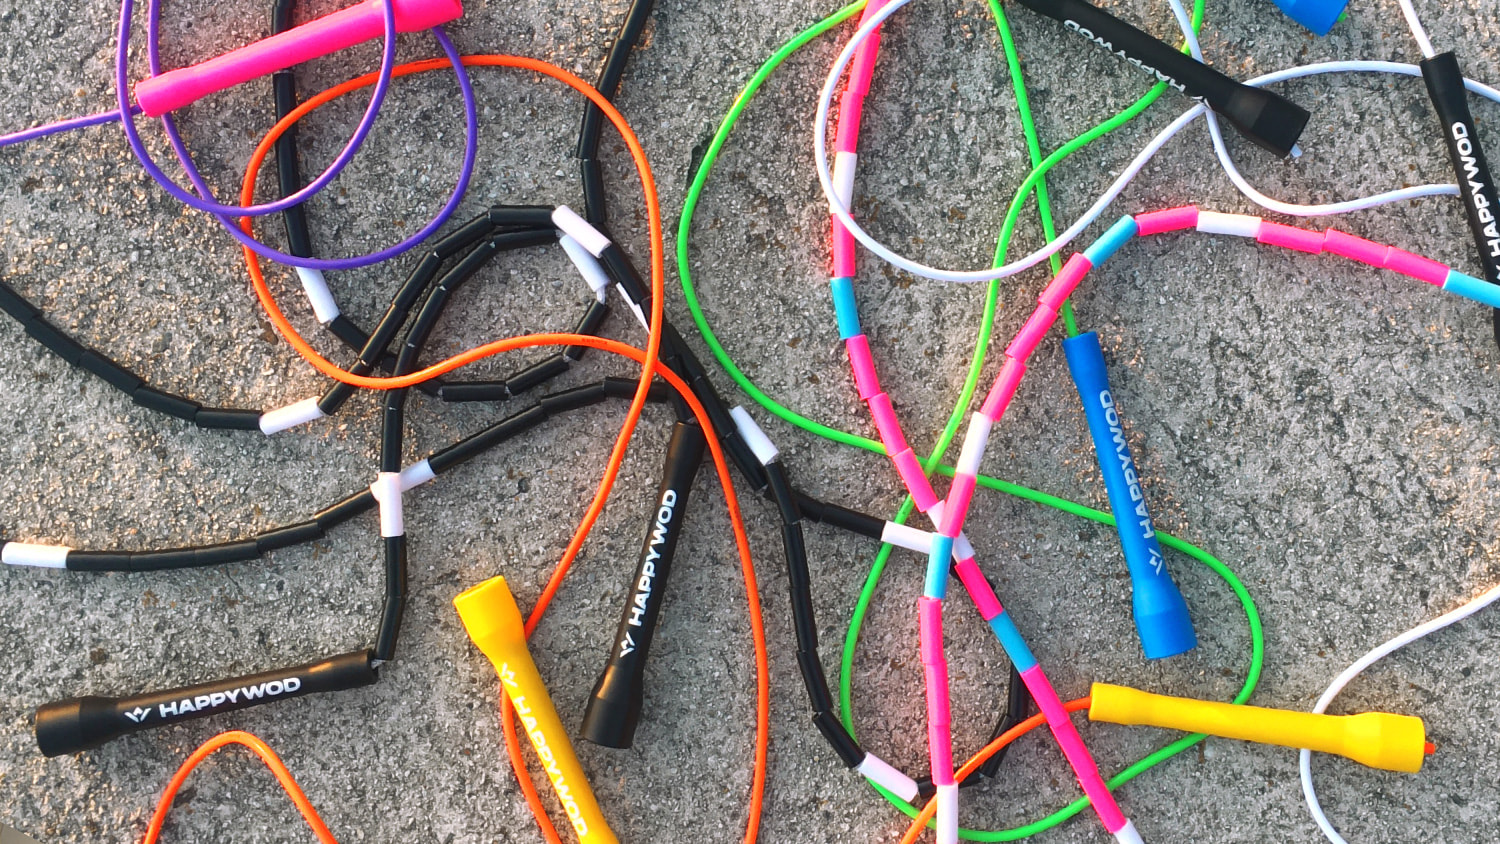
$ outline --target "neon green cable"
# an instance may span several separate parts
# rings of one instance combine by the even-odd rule
[[[771,74],[796,50],[857,14],[865,7],[865,0],[857,0],[799,34],[781,48],[757,70],[733,103],[707,149],[686,195],[677,233],[677,266],[684,297],[700,333],[718,362],[742,390],[763,407],[786,422],[824,438],[849,446],[884,454],[883,446],[873,440],[844,432],[818,422],[789,409],[759,389],[730,357],[705,317],[693,283],[688,257],[691,223],[705,183],[728,137],[748,104]],[[991,310],[987,301],[986,314]]]
[[[856,0],[793,38],[773,54],[751,77],[718,128],[686,194],[676,238],[678,275],[685,300],[702,337],[717,361],[743,391],[766,410],[791,425],[840,444],[884,455],[883,446],[875,440],[835,429],[783,405],[760,389],[733,360],[706,319],[693,282],[689,259],[691,223],[708,176],[745,108],[769,77],[793,52],[862,11],[866,0]],[[1077,137],[1046,158],[1029,173],[1009,207],[1000,235],[1000,243],[1009,243],[1025,199],[1052,168],[1083,147],[1134,119],[1165,92],[1167,85],[1160,83],[1121,113]],[[981,335],[992,326],[997,291],[992,283],[984,312]],[[1204,0],[1195,0],[1191,19],[1196,30],[1201,27]],[[977,351],[969,373],[975,381],[982,364],[983,351]],[[950,419],[955,431],[958,422]],[[966,392],[972,392],[966,379]]]
[[[1039,137],[1037,133],[1018,53],[1008,19],[998,0],[988,0],[1002,44],[1011,80],[1028,156],[1034,169],[1042,160]],[[1035,182],[1038,213],[1046,241],[1050,242],[1056,237],[1056,233],[1048,188],[1044,178]],[[1002,266],[1012,236],[1003,230],[997,241],[992,266]],[[1070,300],[1065,300],[1063,310],[1068,336],[1075,336],[1077,332]],[[1063,265],[1060,256],[1055,253],[1048,258],[1054,276],[1061,271]],[[1021,195],[1023,201],[1030,193],[1029,189]]]
[[[835,441],[882,453],[880,443],[823,425],[783,406],[757,388],[731,359],[708,325],[693,287],[687,258],[692,217],[709,173],[744,108],[774,70],[802,46],[861,11],[863,0],[845,7],[794,38],[760,68],[737,99],[715,135],[688,192],[678,232],[678,263],[684,294],[694,318],[714,354],[739,385],[761,405],[788,422]],[[1049,240],[1055,237],[1043,179],[1046,172],[1077,149],[1134,118],[1166,89],[1160,84],[1128,110],[1073,141],[1036,166],[1011,204],[997,247],[996,262],[1000,262],[1018,220],[1020,207],[1033,188],[1037,189],[1043,225]],[[1210,555],[1186,543],[1163,535],[1169,547],[1178,547],[1206,564],[1226,579],[1242,601],[1252,633],[1252,660],[1247,682],[1235,702],[1247,700],[1258,680],[1263,656],[1263,636],[1253,602],[1233,573]],[[927,467],[929,471],[947,449],[971,398],[992,327],[997,290],[991,283],[975,357],[960,400]],[[860,624],[891,549],[883,545],[855,611],[845,649],[845,668],[840,677],[840,697],[845,723],[849,723],[849,670]],[[1038,160],[1039,150],[1014,47],[1004,15],[996,0],[990,0],[1006,49],[1033,164]],[[1112,516],[1070,502],[991,478],[981,478],[981,485],[1111,524]],[[963,830],[973,840],[1014,840],[1057,825],[1088,805],[1084,799],[1037,823],[1017,830],[989,833]],[[1201,737],[1189,736],[1136,763],[1111,781],[1113,788],[1197,742]],[[1203,0],[1195,0],[1193,20],[1195,30],[1201,26]],[[914,817],[917,810],[887,792],[887,797]],[[1078,333],[1070,310],[1064,317],[1070,335]],[[912,508],[909,498],[898,513],[898,520],[908,516]],[[1053,256],[1054,272],[1059,267]]]

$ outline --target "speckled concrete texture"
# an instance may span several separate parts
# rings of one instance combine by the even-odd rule
[[[1499,354],[1484,309],[1390,274],[1228,238],[1184,233],[1132,244],[1077,293],[1079,321],[1101,335],[1159,527],[1203,546],[1236,570],[1258,602],[1268,644],[1257,704],[1307,709],[1335,673],[1381,640],[1457,605],[1500,578]],[[467,641],[449,602],[462,588],[503,572],[525,606],[533,603],[591,494],[624,405],[617,403],[582,411],[514,441],[408,497],[412,594],[400,656],[369,689],[295,701],[127,738],[72,758],[42,759],[30,731],[34,707],[71,694],[126,694],[314,659],[371,643],[381,599],[381,554],[373,515],[261,562],[189,572],[98,576],[0,569],[0,820],[44,843],[138,840],[169,772],[204,738],[229,727],[257,732],[281,753],[341,841],[460,843],[540,840],[501,751],[494,673]],[[164,388],[212,405],[273,408],[319,392],[323,383],[276,339],[250,294],[239,250],[210,217],[181,209],[140,171],[117,128],[96,128],[0,152],[0,275],[65,328]],[[125,550],[224,541],[299,520],[372,480],[379,404],[362,395],[339,416],[280,436],[206,432],[151,413],[40,349],[13,321],[0,320],[0,528],[3,538]],[[815,92],[839,45],[830,37],[794,56],[749,109],[703,195],[690,254],[710,320],[752,379],[793,408],[858,434],[872,433],[845,369],[826,288],[826,211],[810,163]],[[737,841],[751,779],[753,667],[742,585],[720,489],[701,474],[648,675],[646,709],[633,751],[578,748],[609,816],[625,842]],[[892,20],[865,123],[858,211],[877,235],[939,266],[982,266],[1014,188],[1027,169],[998,38],[982,1],[921,0]],[[1210,570],[1169,551],[1203,643],[1191,655],[1147,664],[1133,639],[1125,572],[1112,531],[1014,499],[981,493],[968,526],[985,568],[1065,698],[1100,680],[1227,700],[1245,678],[1251,638],[1234,596]],[[1381,663],[1334,705],[1421,714],[1440,750],[1419,776],[1382,773],[1326,757],[1313,764],[1328,811],[1351,842],[1474,842],[1500,837],[1497,616],[1481,615]],[[808,0],[722,4],[663,1],[629,67],[619,102],[648,149],[672,230],[698,153],[758,61],[833,6]],[[1420,80],[1361,75],[1281,86],[1314,114],[1294,163],[1230,141],[1248,179],[1279,199],[1319,202],[1450,177]],[[763,842],[894,841],[906,822],[843,768],[809,722],[797,670],[775,512],[759,500],[746,503],[771,649],[773,728]],[[321,254],[366,252],[414,230],[439,207],[456,173],[463,132],[454,81],[441,71],[399,81],[361,157],[308,211]],[[1121,801],[1148,842],[1321,842],[1301,800],[1293,752],[1213,739],[1122,788]],[[649,410],[612,502],[533,642],[536,657],[568,724],[576,724],[613,632],[656,483],[670,415]],[[878,361],[918,450],[932,443],[962,380],[984,292],[905,277],[864,257],[857,289]],[[7,130],[110,107],[116,6],[0,0],[0,96]],[[581,203],[572,154],[581,102],[556,83],[509,70],[475,69],[483,122],[478,172],[458,220],[494,202]],[[914,606],[923,561],[898,552],[876,598],[854,665],[854,720],[869,747],[909,771],[926,769]],[[1315,40],[1262,0],[1212,0],[1203,42],[1213,63],[1237,77],[1323,59],[1413,60],[1417,53],[1392,0],[1358,0],[1330,37]],[[987,456],[987,472],[1100,507],[1105,494],[1059,347],[1047,342]],[[1018,6],[1011,10],[1045,147],[1053,149],[1144,92],[1142,75]],[[492,263],[442,323],[436,350],[451,353],[497,336],[571,326],[588,294],[558,249],[531,249]],[[471,1],[453,36],[462,50],[539,56],[591,77],[627,4]],[[205,765],[180,797],[166,839],[185,842],[302,842],[310,836],[269,776],[242,753]],[[884,459],[820,441],[760,414],[798,484],[819,497],[887,516],[901,497]],[[1035,735],[1014,748],[1001,779],[964,793],[964,824],[993,830],[1030,821],[1072,799],[1077,788],[1050,739]],[[254,83],[195,105],[182,116],[188,140],[221,196],[233,196],[252,147],[271,121],[268,83]],[[948,631],[959,753],[979,748],[1003,699],[1007,662],[983,624],[957,600]],[[1192,202],[1221,211],[1254,211],[1214,166],[1201,123],[1173,141],[1117,203],[1114,214]],[[1458,201],[1442,197],[1340,218],[1339,227],[1478,272]],[[808,532],[826,668],[835,677],[843,632],[875,549],[870,541],[814,526]],[[179,0],[164,5],[165,62],[174,67],[265,35],[270,5]],[[1080,213],[1154,131],[1190,104],[1176,95],[1059,169],[1050,184],[1060,219]],[[1472,77],[1500,79],[1500,25],[1492,0],[1417,3],[1439,48],[1453,46]],[[413,398],[407,452],[414,459],[522,406],[453,407]],[[627,154],[611,134],[604,144],[616,236],[644,259],[646,228]],[[344,310],[370,324],[414,259],[329,276]],[[301,129],[307,172],[330,160],[365,106],[358,93],[322,110]],[[1173,737],[1153,729],[1092,726],[1084,731],[1104,768],[1114,772]],[[366,45],[298,72],[305,93],[375,67],[378,47]],[[1000,336],[1016,330],[1045,278],[1035,271],[1001,286]],[[1163,36],[1173,27],[1163,2],[1116,0],[1109,6]],[[1082,816],[1038,840],[1104,842],[1098,822]],[[558,386],[632,370],[596,354]],[[1500,107],[1475,104],[1490,149],[1500,149]],[[521,352],[474,368],[498,377],[536,357]],[[430,38],[402,36],[402,59],[434,55]],[[688,311],[672,281],[667,311],[688,334]],[[277,269],[272,287],[294,303],[296,280]],[[1040,228],[1028,212],[1017,245],[1037,244]],[[639,333],[616,315],[609,335],[634,341]],[[312,314],[297,302],[293,321],[313,334]],[[298,20],[338,5],[310,0]]]

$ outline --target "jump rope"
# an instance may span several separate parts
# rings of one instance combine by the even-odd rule
[[[854,514],[832,505],[823,504],[791,491],[783,475],[773,447],[768,447],[753,423],[742,418],[736,420],[742,427],[741,439],[759,444],[758,457],[762,459],[770,490],[783,516],[783,531],[790,573],[795,583],[807,583],[805,542],[801,538],[801,518],[805,512],[816,521],[835,522],[873,537],[890,531],[892,527],[866,517],[852,522]],[[851,739],[835,745],[850,765],[888,778],[899,776],[880,760],[860,751]],[[820,696],[829,702],[819,710],[818,726],[831,736],[839,732],[825,685],[820,676],[810,682],[810,688],[822,688]],[[633,39],[630,31],[639,29],[639,18],[634,10],[628,16],[617,44],[629,44]],[[797,607],[800,631],[812,628],[810,600],[803,600]],[[591,178],[589,161],[593,160],[584,143],[580,143],[579,157],[585,169],[585,185],[597,180],[597,176]],[[603,85],[609,90],[610,69],[622,65],[616,59],[621,53],[615,50],[607,61]],[[585,735],[596,742],[611,745],[610,741],[601,741],[589,732],[591,723],[586,715],[584,726]],[[260,154],[266,149],[263,142],[249,166],[252,173],[257,166]],[[286,85],[278,86],[278,96],[285,100]],[[590,137],[589,120],[586,116],[584,138]],[[591,191],[586,188],[586,195],[602,197],[602,191]],[[644,631],[649,635],[652,623],[648,619]],[[588,203],[592,209],[600,204],[591,199]],[[592,702],[601,699],[597,692]],[[283,193],[291,188],[284,184]],[[591,134],[597,137],[597,127]]]
[[[1463,280],[1468,277],[1459,274],[1449,278],[1445,278],[1444,283],[1446,284],[1447,281],[1457,280],[1459,282],[1458,287],[1463,288],[1468,284]],[[1279,235],[1275,234],[1280,230],[1274,229],[1268,230],[1273,233],[1273,237],[1278,236],[1282,237],[1285,240],[1295,240],[1295,237],[1287,234],[1283,232]],[[1392,254],[1391,250],[1386,250],[1383,254],[1382,261],[1388,261],[1388,260]],[[1408,259],[1400,257],[1406,253],[1401,253],[1396,255],[1396,259],[1398,263],[1399,263]],[[1304,240],[1300,241],[1296,241],[1300,244],[1301,248],[1306,248],[1308,243]],[[364,359],[365,355],[361,355],[361,363],[363,364],[367,362]],[[445,281],[444,285],[440,285],[438,289],[443,290],[446,285]],[[1246,225],[1243,221],[1238,224],[1242,228]],[[388,404],[388,416],[389,416],[391,404]],[[385,474],[389,475],[394,473],[388,470]],[[1429,274],[1437,271],[1429,269]],[[1114,240],[1118,241],[1120,239],[1117,235]],[[28,324],[28,331],[31,331],[31,326]],[[1267,224],[1256,224],[1262,227]],[[413,332],[416,332],[416,328],[414,325]],[[424,314],[426,313],[426,309],[424,309]],[[399,444],[399,435],[397,441]],[[399,454],[399,445],[397,450]],[[1273,226],[1276,224],[1268,224]],[[1325,236],[1325,240],[1326,240],[1328,236]],[[1119,245],[1116,242],[1115,246]],[[414,357],[414,352],[411,357]],[[248,199],[244,201],[248,202]],[[1210,219],[1216,219],[1215,217]],[[1428,280],[1434,280],[1429,278]],[[977,460],[973,462],[977,463]],[[438,309],[440,310],[440,305]],[[1212,230],[1212,227],[1209,229]],[[393,396],[395,395],[393,392]],[[837,206],[834,207],[837,208]],[[461,278],[460,281],[461,284]],[[431,302],[431,300],[428,301]],[[410,346],[407,347],[410,348]],[[395,399],[392,400],[395,401]],[[398,498],[399,501],[399,495]],[[384,504],[384,502],[381,503]]]

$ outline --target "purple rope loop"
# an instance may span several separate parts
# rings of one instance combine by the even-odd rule
[[[394,9],[391,0],[380,2],[386,34],[379,77],[363,119],[340,154],[324,173],[298,192],[271,203],[246,207],[218,204],[194,163],[170,115],[162,116],[164,128],[176,156],[201,198],[189,193],[166,176],[150,157],[131,118],[121,121],[133,152],[151,177],[171,195],[193,208],[214,214],[232,237],[259,255],[279,263],[322,270],[343,270],[366,266],[394,258],[421,243],[451,217],[462,200],[472,176],[478,145],[477,106],[473,89],[456,48],[440,26],[430,30],[455,70],[464,104],[466,123],[465,153],[459,178],[451,196],[435,217],[419,231],[399,243],[365,255],[334,259],[303,258],[276,250],[240,230],[230,215],[265,216],[302,203],[326,187],[354,157],[372,126],[388,90],[394,67],[395,29]],[[116,66],[116,92],[122,113],[132,113],[128,98],[128,59],[129,31],[134,9],[134,0],[123,0]],[[161,73],[159,50],[159,0],[148,0],[148,58],[151,76]]]

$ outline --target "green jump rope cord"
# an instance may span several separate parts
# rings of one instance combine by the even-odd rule
[[[683,293],[696,323],[714,355],[739,386],[763,407],[792,425],[842,444],[883,454],[880,443],[826,426],[787,408],[760,390],[734,362],[709,326],[693,287],[688,259],[691,220],[710,171],[745,107],[771,74],[796,50],[862,11],[865,4],[862,0],[847,6],[793,38],[761,66],[738,97],[713,138],[688,191],[678,229],[677,258]],[[1161,83],[1126,110],[1075,139],[1042,161],[1013,37],[998,0],[989,0],[1004,46],[1033,168],[1011,203],[997,245],[995,264],[1002,262],[1026,198],[1035,189],[1045,235],[1050,241],[1055,235],[1044,179],[1050,169],[1079,149],[1137,117],[1167,89]],[[1252,636],[1252,657],[1247,679],[1234,702],[1246,702],[1257,684],[1263,661],[1263,632],[1253,600],[1233,572],[1215,557],[1178,538],[1160,534],[1164,543],[1202,562],[1227,582],[1242,603]],[[951,467],[936,465],[950,445],[975,390],[992,330],[999,285],[990,283],[975,354],[957,405],[925,466],[952,475]],[[845,642],[840,677],[840,699],[843,721],[852,729],[850,676],[860,628],[893,547],[883,545],[861,592]],[[1073,502],[993,478],[981,477],[982,486],[1112,526],[1113,516]],[[1084,797],[1045,819],[1017,829],[995,832],[960,830],[966,840],[1005,841],[1027,837],[1063,822],[1090,805]],[[1205,736],[1193,733],[1136,762],[1108,782],[1111,790],[1199,742]],[[886,798],[912,818],[918,809],[877,786]],[[1193,15],[1194,30],[1201,28],[1204,0],[1195,0]],[[1063,311],[1069,337],[1078,333],[1070,305]],[[894,519],[899,522],[909,517],[913,504],[908,497]],[[1052,256],[1053,272],[1059,268],[1058,257]]]

